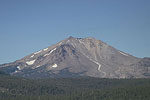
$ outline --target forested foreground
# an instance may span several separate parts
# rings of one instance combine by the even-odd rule
[[[104,79],[85,77],[75,78],[71,78],[43,79],[26,79],[13,77],[6,75],[0,75],[0,100],[150,100],[150,79]]]

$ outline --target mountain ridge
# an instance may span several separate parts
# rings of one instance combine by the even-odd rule
[[[5,64],[0,65],[0,70],[4,71],[9,74],[12,75],[26,77],[32,77],[37,78],[42,77],[40,78],[47,77],[71,77],[86,76],[104,78],[149,78],[150,76],[150,70],[149,72],[150,66],[150,59],[140,58],[135,57],[129,54],[122,51],[118,50],[111,46],[105,43],[104,42],[91,37],[85,38],[75,38],[70,36],[70,37],[55,44],[26,56],[21,59],[11,63]]]

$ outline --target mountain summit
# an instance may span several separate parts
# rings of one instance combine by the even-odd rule
[[[150,78],[150,58],[137,58],[129,54],[116,49],[101,41],[94,38],[88,37],[90,38],[78,38],[70,37],[66,39],[61,41],[56,44],[44,49],[31,54],[21,59],[11,63],[5,64],[0,65],[0,70],[1,70],[8,74],[12,75],[25,77],[32,78],[36,78],[57,77],[73,77],[86,76],[104,78]]]

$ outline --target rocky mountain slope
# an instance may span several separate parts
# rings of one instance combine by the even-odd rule
[[[150,78],[150,58],[137,58],[131,55],[116,49],[101,41],[94,38],[78,38],[70,37],[66,39],[65,39],[54,45],[44,49],[31,54],[21,59],[11,63],[5,64],[0,65],[0,70],[12,75],[31,78],[38,78],[57,77],[70,77],[87,76],[103,78]]]

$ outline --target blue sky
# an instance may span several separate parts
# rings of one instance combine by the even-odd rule
[[[107,43],[118,49],[138,57],[150,57],[150,0],[0,0],[0,63],[6,63],[14,61],[34,52],[56,43],[70,36],[77,37],[94,37]]]

